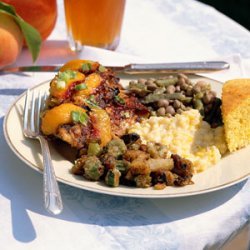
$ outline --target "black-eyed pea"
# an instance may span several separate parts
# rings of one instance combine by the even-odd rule
[[[154,84],[154,81],[149,79],[145,82],[145,85]]]
[[[199,81],[194,85],[193,89],[195,93],[197,93],[208,89],[209,88],[209,84],[207,82],[203,81]]]
[[[183,78],[178,78],[178,83],[176,83],[180,86],[187,84],[186,83],[185,79]]]
[[[181,73],[180,73],[177,75],[178,79],[182,79],[181,78],[187,81],[188,79],[188,78],[185,74]]]
[[[203,96],[202,101],[205,103],[203,104],[208,104],[212,102],[213,102],[214,98],[215,98],[215,94],[211,91],[206,91]]]
[[[177,112],[175,113],[180,114],[184,111],[180,108],[175,111]]]
[[[143,78],[139,78],[141,79],[138,79],[138,83],[144,84],[148,81],[147,80]]]
[[[175,116],[175,108],[174,110],[173,106],[168,106],[167,108],[166,106],[165,112],[173,116],[174,114]]]
[[[186,106],[182,103],[181,102],[180,109],[185,110],[187,109]]]
[[[178,85],[176,86],[175,87],[175,92],[180,92],[181,90],[180,86]]]
[[[189,85],[188,86],[188,87],[186,91],[186,96],[192,96],[193,94],[193,87]]]
[[[177,109],[181,107],[182,103],[178,100],[174,100],[173,105],[174,108]]]
[[[181,90],[182,90],[186,91],[189,86],[189,85],[185,83],[186,84],[184,84],[180,86]]]
[[[157,116],[156,111],[150,111],[150,116]]]
[[[207,87],[207,83],[203,81],[199,81],[194,85],[193,89],[194,93],[198,93],[202,91],[203,90],[206,85]]]
[[[157,86],[153,81],[149,83],[147,82],[146,86],[147,84],[147,89],[151,91],[153,91],[157,89]]]
[[[166,99],[162,99],[158,101],[157,104],[158,107],[167,107],[169,105],[169,101]]]
[[[160,116],[165,116],[166,112],[165,108],[164,107],[160,107],[157,111],[157,115]]]
[[[173,94],[174,93],[176,89],[174,85],[170,85],[166,88],[166,92],[170,94]]]

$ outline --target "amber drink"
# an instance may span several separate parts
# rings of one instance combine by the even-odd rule
[[[118,46],[119,42],[122,23],[124,11],[125,4],[125,0],[64,0],[65,14],[68,35],[70,48],[74,51],[80,51],[83,45],[88,45],[103,48],[114,50]]]

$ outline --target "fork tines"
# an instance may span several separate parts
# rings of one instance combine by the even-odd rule
[[[25,103],[24,107],[23,126],[25,135],[30,137],[32,136],[36,136],[39,134],[40,128],[40,115],[41,111],[45,108],[45,102],[47,98],[47,96],[46,92],[45,92],[42,97],[42,92],[33,90],[32,91],[28,89],[26,93]]]

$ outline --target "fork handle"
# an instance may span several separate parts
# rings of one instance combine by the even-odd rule
[[[39,141],[40,141],[43,158],[43,168],[44,166],[43,175],[43,183],[44,201],[44,205],[47,211],[55,215],[59,214],[63,210],[63,206],[60,192],[56,178],[54,170],[51,159],[48,143],[46,139],[42,136],[38,136]]]

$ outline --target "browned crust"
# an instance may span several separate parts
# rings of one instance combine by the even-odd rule
[[[250,79],[237,79],[233,80],[230,80],[226,82],[223,86],[222,91],[222,111],[224,120],[226,116],[237,108],[245,100],[249,98],[250,98]]]

